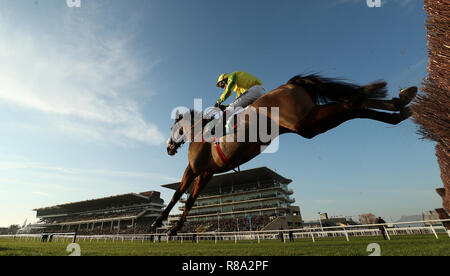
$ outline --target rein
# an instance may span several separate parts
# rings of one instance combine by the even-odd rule
[[[238,171],[235,170],[236,166],[231,165],[231,164],[225,156],[225,155],[222,150],[219,143],[216,137],[215,141],[215,145],[216,151],[222,162],[227,168],[231,169],[236,172],[240,171],[240,166],[237,166],[238,170]],[[210,110],[207,114],[203,115],[201,119],[194,123],[185,135],[185,136],[192,132],[192,131],[198,124],[202,122],[205,117],[207,117],[215,111],[215,109]],[[203,138],[202,136],[203,143],[207,143]],[[238,127],[237,126],[237,123],[236,125],[234,128]]]
[[[186,132],[185,136],[186,136],[191,133],[194,128],[206,118],[204,117],[207,117],[215,111],[215,109],[210,110],[207,114],[201,116],[203,117],[200,119],[192,125],[190,129]]]

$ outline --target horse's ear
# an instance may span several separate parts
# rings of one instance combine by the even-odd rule
[[[176,111],[175,120],[179,120],[181,116],[180,112],[178,110]]]

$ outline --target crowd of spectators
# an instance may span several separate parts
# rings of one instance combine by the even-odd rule
[[[154,220],[145,218],[146,219],[137,220],[133,225],[131,220],[126,220],[120,223],[120,230],[117,222],[115,222],[111,228],[110,222],[105,222],[102,228],[101,222],[94,225],[90,224],[86,224],[66,226],[48,226],[44,228],[33,229],[31,232],[33,234],[48,233],[72,233],[76,232],[81,235],[104,235],[127,234],[146,234],[150,233],[151,226]]]
[[[263,195],[259,195],[253,196],[246,198],[243,200],[237,200],[232,198],[224,200],[221,203],[219,200],[207,202],[200,203],[195,206],[201,206],[216,205],[228,203],[234,203],[243,201],[247,201],[259,199],[274,198],[276,198],[280,195],[276,193],[272,193],[274,194]]]
[[[212,219],[208,221],[189,221],[185,223],[181,231],[181,232],[185,233],[206,232],[218,231],[225,232],[250,231],[250,221],[247,217],[235,218],[230,218],[224,219],[219,217],[219,219]],[[251,217],[251,231],[257,231],[261,230],[271,222],[275,219],[275,217],[266,215],[260,215]]]
[[[218,212],[217,210],[211,210],[213,211],[208,211],[200,212],[192,211],[191,210],[190,215],[200,216],[201,215],[206,215],[217,214]],[[262,209],[275,208],[280,206],[277,204],[265,204],[267,205],[262,205],[258,206],[258,208]],[[241,208],[234,208],[229,211],[232,212],[230,211],[234,212],[245,211],[250,209],[254,209],[256,207],[250,207],[252,208],[247,207],[243,207]]]
[[[82,214],[75,216],[68,217],[48,218],[40,219],[39,224],[50,224],[63,223],[90,221],[102,219],[112,219],[117,218],[134,217],[138,215],[143,211],[141,210],[136,210],[132,211],[118,212],[105,213],[83,214]]]
[[[123,221],[118,230],[118,224],[114,223],[112,227],[110,223],[104,223],[103,228],[101,223],[91,224],[73,225],[69,227],[54,226],[33,230],[33,233],[72,233],[76,231],[79,235],[105,235],[128,234],[147,234],[151,233],[151,226],[154,220],[145,218],[135,221],[134,225],[129,221]],[[250,227],[250,221],[247,217],[233,218],[217,218],[206,221],[197,222],[193,221],[189,221],[185,223],[180,233],[214,232],[215,231],[226,232],[249,231],[257,231],[261,230],[276,218],[273,216],[263,215],[251,216],[251,230]]]

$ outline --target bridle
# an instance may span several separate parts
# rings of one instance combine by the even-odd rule
[[[198,120],[196,122],[192,123],[190,128],[187,132],[182,134],[181,141],[182,142],[175,142],[173,138],[174,137],[173,130],[171,136],[167,142],[169,149],[174,150],[175,154],[179,148],[184,144],[185,144],[185,140],[184,137],[185,137],[192,132],[192,130],[206,118],[207,118],[217,110],[214,108],[204,115]],[[175,123],[175,124],[182,120],[184,118],[180,117]]]
[[[191,124],[191,126],[187,132],[182,134],[183,136],[184,137],[185,137],[192,132],[192,131],[198,124],[202,123],[204,119],[209,117],[212,114],[216,112],[216,109],[214,108],[209,111],[209,112],[204,115],[198,120],[195,122]],[[172,135],[171,139],[173,137],[173,133]],[[179,122],[178,120],[176,123]],[[181,117],[180,121],[182,119]],[[184,142],[184,139],[183,140]]]

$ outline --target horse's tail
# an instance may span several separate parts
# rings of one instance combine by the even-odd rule
[[[346,102],[354,100],[375,99],[381,99],[387,97],[387,92],[386,87],[387,83],[383,81],[379,81],[365,86],[361,86],[340,81],[336,79],[326,78],[316,75],[310,75],[303,77],[299,75],[289,80],[287,84],[294,84],[303,87],[312,99],[315,104],[325,104],[331,102]]]

